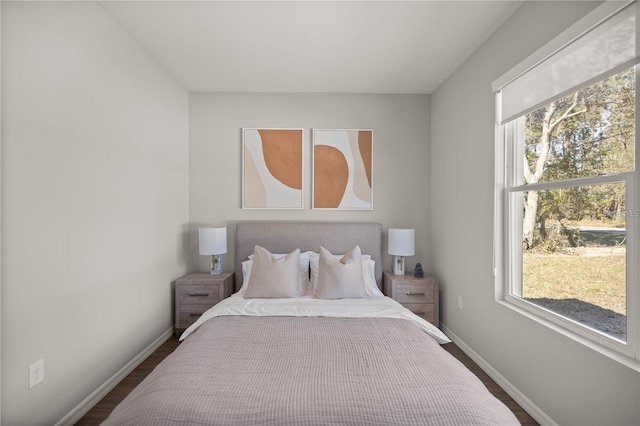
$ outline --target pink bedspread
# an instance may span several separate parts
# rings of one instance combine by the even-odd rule
[[[506,425],[519,423],[509,409],[490,394],[481,381],[410,320],[383,318],[271,317],[222,316],[206,321],[149,375],[112,413],[104,425],[413,425]]]

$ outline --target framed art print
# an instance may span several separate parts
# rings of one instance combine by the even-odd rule
[[[313,209],[369,210],[373,210],[372,167],[372,130],[330,129],[313,129]]]
[[[243,148],[242,209],[303,209],[303,129],[272,129],[242,128]]]

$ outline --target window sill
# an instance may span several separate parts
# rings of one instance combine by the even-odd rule
[[[568,328],[548,319],[543,316],[533,312],[531,308],[522,307],[528,303],[517,300],[513,300],[495,299],[498,303],[548,328],[553,330],[574,341],[605,356],[610,359],[627,367],[637,372],[640,372],[640,360],[635,357],[632,350],[626,346],[622,349],[615,348],[613,343],[609,346],[595,341],[595,340],[573,331]]]

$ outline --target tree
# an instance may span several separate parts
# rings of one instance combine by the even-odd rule
[[[559,124],[570,117],[575,116],[585,111],[583,109],[577,110],[579,103],[579,96],[580,92],[576,92],[572,98],[572,102],[566,107],[559,109],[558,106],[563,104],[562,100],[559,102],[554,101],[541,110],[538,110],[543,116],[539,126],[540,130],[538,148],[533,163],[533,172],[530,164],[532,155],[529,154],[533,151],[528,149],[524,159],[524,179],[527,184],[538,183],[543,176],[545,167],[551,156],[551,140],[554,131]],[[539,196],[537,191],[527,191],[525,199],[525,208],[523,226],[523,235],[525,247],[529,248],[533,247],[534,243],[533,237],[538,207]],[[535,119],[535,112],[529,115]]]

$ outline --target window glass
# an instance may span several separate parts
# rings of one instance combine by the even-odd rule
[[[522,278],[521,298],[527,301],[615,338],[626,341],[626,248],[625,185],[621,183],[524,192],[524,200],[534,196],[538,200],[539,210],[534,231],[534,244],[522,253]]]
[[[525,149],[526,159],[523,173],[524,183],[528,184],[632,171],[634,167],[635,139],[635,68],[631,68],[556,100],[526,115],[525,134]]]
[[[515,129],[507,143],[513,146],[511,168],[516,171],[508,189],[511,198],[509,215],[512,247],[510,295],[514,296],[619,340],[626,341],[627,333],[626,220],[629,213],[627,209],[627,182],[633,176],[635,157],[635,68],[632,67],[556,100],[515,120],[511,128]]]

